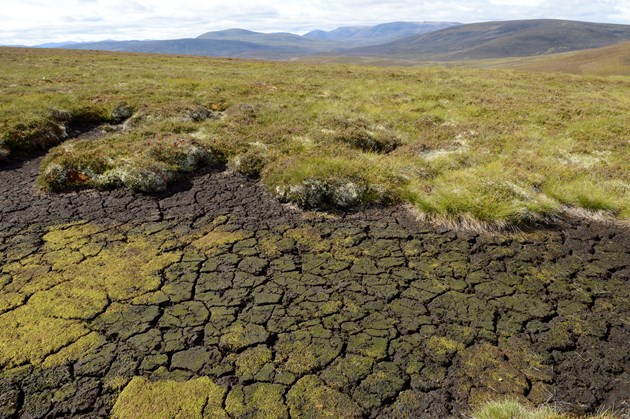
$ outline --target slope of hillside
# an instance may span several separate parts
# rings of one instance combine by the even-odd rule
[[[422,35],[410,37],[382,45],[351,49],[343,54],[392,56],[400,58],[431,60],[458,60],[530,56],[595,48],[630,40],[630,25],[620,25],[543,19],[541,20],[528,20],[478,23],[458,26]]]
[[[616,45],[576,52],[564,53],[538,57],[531,57],[515,59],[483,61],[477,63],[474,67],[485,68],[508,68],[529,71],[558,72],[576,74],[590,74],[604,76],[630,76],[630,42],[625,42]]]
[[[393,22],[372,26],[357,26],[341,27],[329,32],[319,30],[310,32],[303,36],[312,39],[334,41],[348,43],[354,46],[363,46],[380,44],[415,35],[431,32],[450,27],[459,25],[459,23],[445,22]]]

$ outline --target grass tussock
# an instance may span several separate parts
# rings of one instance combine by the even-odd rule
[[[42,164],[40,186],[59,191],[69,187],[127,187],[143,191],[161,190],[183,173],[192,172],[203,166],[224,165],[251,177],[258,177],[282,199],[310,208],[351,207],[371,203],[408,202],[429,219],[503,226],[543,221],[569,212],[603,214],[621,220],[630,220],[630,184],[628,134],[630,130],[630,79],[463,69],[424,68],[404,69],[252,62],[192,57],[168,57],[149,55],[2,48],[0,54],[0,159],[52,147]],[[97,124],[105,131],[99,138],[69,139]]]
[[[557,409],[546,405],[535,408],[527,407],[517,401],[506,399],[507,400],[493,401],[488,402],[474,411],[471,415],[473,419],[576,419],[580,417],[584,419],[616,419],[620,417],[615,414],[607,411],[587,416],[578,416],[559,412]]]

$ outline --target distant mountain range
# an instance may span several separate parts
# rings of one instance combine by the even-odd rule
[[[360,27],[342,27],[330,32],[320,31],[313,31],[303,36],[289,33],[263,33],[240,29],[232,29],[204,33],[196,38],[188,39],[144,41],[106,41],[86,43],[45,44],[38,47],[57,47],[73,49],[99,50],[175,54],[184,54],[241,58],[266,59],[284,59],[326,53],[336,52],[358,46],[375,45],[400,39],[410,35],[428,32],[459,24],[443,22],[395,22],[380,25]]]
[[[424,22],[420,23],[408,22],[394,22],[371,26],[353,26],[341,27],[329,32],[318,30],[312,31],[304,35],[305,38],[313,39],[323,41],[334,41],[356,46],[376,45],[393,41],[415,35],[422,34],[460,25],[459,23],[447,22]]]
[[[603,24],[562,20],[540,19],[466,24],[447,22],[395,22],[372,26],[348,26],[329,31],[316,30],[301,36],[289,33],[262,33],[239,29],[233,29],[205,33],[195,38],[148,41],[107,41],[88,43],[44,44],[47,47],[170,54],[183,54],[243,58],[278,60],[312,56],[384,57],[394,60],[435,61],[475,60],[479,59],[534,56],[601,47],[630,40],[630,25]]]
[[[192,39],[159,40],[153,41],[107,41],[92,43],[73,44],[60,47],[70,49],[96,50],[166,54],[178,54],[239,58],[281,60],[301,56],[317,54],[324,51],[315,47],[291,45],[270,44],[258,42],[251,42],[227,39],[221,40],[192,38]]]

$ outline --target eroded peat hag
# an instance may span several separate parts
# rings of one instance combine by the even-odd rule
[[[603,407],[627,413],[630,390],[630,287],[630,232],[622,227],[585,220],[566,222],[530,233],[490,235],[451,231],[419,224],[403,207],[389,207],[334,216],[303,212],[279,204],[258,182],[228,172],[204,174],[191,180],[189,189],[163,196],[148,196],[122,190],[47,195],[36,192],[39,158],[0,174],[0,417],[171,417],[179,413],[188,417],[443,417],[467,415],[479,401],[509,396],[527,404],[553,403],[568,412],[582,415]]]

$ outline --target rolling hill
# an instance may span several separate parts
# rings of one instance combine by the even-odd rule
[[[604,76],[618,75],[625,76],[630,76],[630,41],[619,44],[593,49],[575,52],[555,54],[545,56],[514,59],[493,60],[488,62],[479,62],[476,67],[495,68],[508,68],[527,71],[558,72],[574,74],[590,74]]]
[[[195,39],[219,41],[235,41],[253,43],[267,46],[286,47],[306,48],[316,51],[329,51],[352,45],[353,44],[340,42],[335,40],[331,41],[314,39],[290,33],[283,32],[275,33],[262,33],[236,28],[227,30],[208,32],[201,35]]]
[[[343,51],[343,55],[374,55],[419,60],[435,60],[439,61],[531,56],[595,48],[630,40],[630,25],[605,24],[560,20],[541,19],[543,20],[525,20],[468,24],[445,29],[426,34],[409,37],[381,45],[359,48]]]
[[[411,36],[430,32],[459,25],[459,23],[445,22],[393,22],[372,26],[353,26],[341,27],[331,31],[322,31],[320,30],[312,31],[304,35],[305,38],[314,39],[322,41],[333,41],[346,43],[355,46],[363,46],[372,45],[389,42]]]

